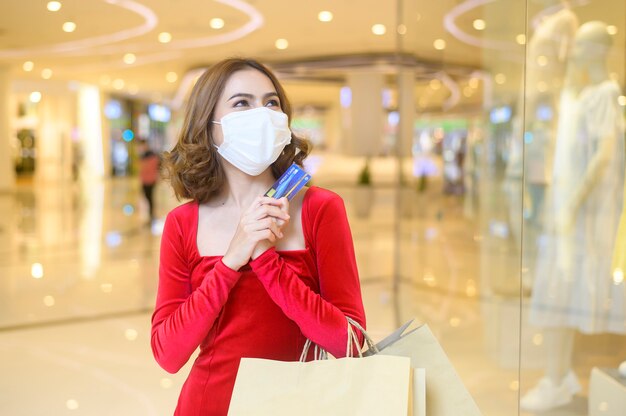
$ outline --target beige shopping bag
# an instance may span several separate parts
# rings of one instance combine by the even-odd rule
[[[480,416],[481,413],[443,349],[427,325],[425,324],[403,334],[404,330],[413,322],[410,321],[393,334],[377,344],[378,353],[371,353],[367,352],[363,355],[375,356],[379,355],[400,356],[409,357],[413,368],[425,368],[425,385],[426,397],[425,401],[426,409],[426,416]],[[420,408],[415,406],[415,416]]]
[[[357,348],[360,358],[351,358],[358,342],[357,331],[362,333],[370,351],[378,351],[370,337],[356,321],[346,316],[348,333],[346,351],[347,358],[327,360],[329,354],[315,346],[314,361],[305,362],[312,342],[307,341],[298,362],[285,362],[261,359],[243,358],[240,363],[228,413],[229,416],[242,416],[257,415],[261,416],[302,415],[348,416],[413,415],[413,399],[412,386],[415,379],[419,390],[424,390],[424,372],[413,374],[409,357],[379,355],[363,358],[361,345]]]
[[[353,416],[412,415],[410,400],[411,374],[410,359],[406,357],[376,355],[370,357],[321,360],[306,362],[284,362],[261,359],[242,358],[234,387],[228,416],[289,416],[298,415]]]

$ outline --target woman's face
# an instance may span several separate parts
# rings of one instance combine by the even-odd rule
[[[276,111],[282,112],[280,100],[270,79],[261,72],[255,69],[251,68],[238,71],[232,74],[227,82],[215,108],[213,121],[219,121],[223,117],[231,112],[248,110],[259,107],[264,106]],[[212,133],[215,144],[219,146],[223,143],[223,138],[221,126],[212,123],[213,129]]]

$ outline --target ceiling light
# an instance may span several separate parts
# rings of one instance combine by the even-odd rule
[[[55,300],[53,296],[49,295],[45,296],[44,295],[43,301],[44,305],[50,307],[55,305]]]
[[[66,401],[66,407],[70,410],[75,410],[79,408],[79,404],[76,400],[72,399],[70,399]]]
[[[502,73],[497,73],[494,78],[496,83],[502,85],[500,84],[504,84],[506,81],[506,76]]]
[[[275,47],[278,49],[282,50],[286,49],[289,45],[288,41],[285,39],[280,38],[282,39],[277,39],[275,42]]]
[[[165,389],[169,389],[173,384],[172,380],[168,378],[162,378],[160,382],[161,387]]]
[[[468,297],[474,297],[476,294],[476,288],[475,283],[472,279],[468,279],[466,289],[466,293]]]
[[[44,277],[44,272],[42,264],[38,263],[33,263],[31,267],[31,276],[36,279],[40,279]],[[41,93],[37,91],[35,91],[30,94],[29,98],[31,102],[36,103],[40,101],[41,99]]]
[[[546,56],[542,55],[541,55],[537,57],[537,64],[542,67],[546,66],[548,63],[548,59]]]
[[[542,345],[543,341],[543,336],[541,333],[537,333],[533,335],[532,341],[534,345],[538,346]]]
[[[618,103],[622,106],[626,106],[626,96],[622,96],[624,95],[618,97]]]
[[[128,90],[129,94],[134,95],[136,95],[138,93],[139,89],[137,86],[138,85],[131,84],[133,85],[129,85]]]
[[[61,9],[61,3],[57,1],[51,1],[47,3],[47,9],[50,11],[55,12]]]
[[[475,89],[478,88],[479,84],[479,79],[475,77],[473,77],[469,79],[468,84],[471,88]]]
[[[397,28],[397,33],[401,35],[403,35],[407,33],[407,29],[406,25],[402,24],[399,24]]]
[[[526,35],[524,34],[518,34],[516,37],[516,42],[521,45],[527,44],[526,43]]]
[[[135,63],[136,59],[136,55],[132,53],[128,53],[124,55],[123,58],[124,63],[129,64],[129,65]]]
[[[52,76],[52,70],[48,68],[44,68],[41,73],[42,78],[46,79],[50,79]]]
[[[158,34],[158,39],[160,43],[169,43],[172,39],[172,35],[168,32],[162,32]]]
[[[606,28],[608,34],[613,35],[617,34],[618,30],[616,26],[612,25],[607,26],[607,30]]]
[[[75,23],[71,21],[64,22],[62,28],[64,32],[70,33],[75,31],[76,27],[76,25]]]
[[[125,82],[121,79],[115,79],[112,84],[114,89],[119,90],[123,89],[124,88]]]
[[[223,19],[219,18],[214,18],[210,20],[209,24],[211,28],[216,29],[220,29],[224,27],[225,23]]]
[[[32,71],[34,67],[34,63],[31,61],[27,61],[23,63],[23,67],[22,65],[24,71],[28,72]]]
[[[386,32],[386,27],[382,24],[374,24],[371,29],[372,33],[376,35],[384,35]]]
[[[473,25],[474,29],[481,31],[485,29],[486,27],[486,22],[482,19],[477,19],[473,21]]]
[[[318,15],[318,19],[322,22],[328,22],[332,21],[333,17],[333,14],[329,11],[320,11]]]
[[[166,78],[167,82],[172,83],[176,82],[178,78],[177,74],[174,72],[169,72],[166,74]]]
[[[441,39],[436,39],[433,43],[434,48],[438,50],[443,50],[446,48],[446,44],[445,40]]]
[[[138,332],[134,329],[130,328],[125,330],[125,338],[130,341],[132,341],[136,340],[138,336]]]
[[[442,84],[440,80],[435,78],[436,79],[432,79],[429,83],[430,88],[434,90],[436,90],[440,89]]]
[[[104,75],[100,77],[100,83],[105,86],[109,85],[111,82],[110,76]]]

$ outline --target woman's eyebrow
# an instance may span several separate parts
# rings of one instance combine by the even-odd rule
[[[237,93],[226,100],[228,101],[233,100],[231,99],[241,97],[244,98],[253,99],[256,97],[252,94],[246,93]],[[275,92],[268,92],[263,95],[263,98],[267,98],[269,97],[276,96],[277,98],[278,94]]]

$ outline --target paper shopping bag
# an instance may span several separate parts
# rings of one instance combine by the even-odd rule
[[[377,344],[379,352],[371,356],[384,355],[409,357],[413,368],[425,368],[426,404],[426,416],[480,416],[481,413],[443,349],[427,325],[425,324],[404,334],[401,333],[412,323],[408,323],[382,341]],[[368,351],[364,355],[369,356]]]
[[[347,358],[301,362],[285,362],[262,359],[243,358],[239,367],[228,414],[230,416],[291,416],[295,415],[326,416],[353,416],[411,415],[411,375],[410,359],[405,357],[377,355],[363,358]]]

